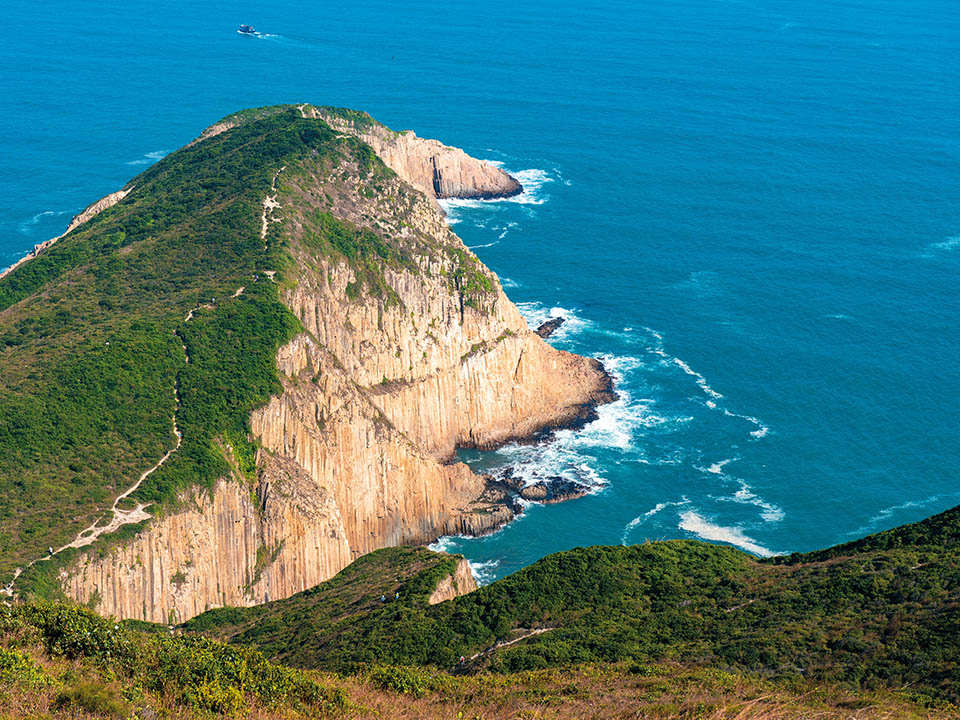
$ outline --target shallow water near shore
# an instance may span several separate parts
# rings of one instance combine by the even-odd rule
[[[729,543],[759,555],[824,547],[960,505],[960,409],[954,396],[960,378],[960,6],[944,0],[867,2],[679,0],[671,3],[602,2],[586,8],[544,3],[444,6],[376,2],[335,9],[307,3],[241,3],[200,9],[179,4],[32,3],[11,0],[0,61],[5,125],[0,137],[0,266],[9,265],[37,243],[63,231],[70,217],[233,110],[296,100],[364,109],[389,126],[440,139],[500,164],[523,182],[527,192],[508,201],[446,203],[453,228],[495,273],[533,326],[557,314],[568,320],[549,341],[559,348],[598,357],[616,378],[620,398],[580,432],[560,431],[552,442],[462,455],[479,470],[511,465],[525,478],[559,475],[592,485],[593,494],[564,504],[529,507],[520,519],[492,537],[444,539],[437,545],[466,554],[484,581],[501,577],[549,553],[581,545],[682,537]],[[240,22],[257,27],[259,38],[236,34]]]

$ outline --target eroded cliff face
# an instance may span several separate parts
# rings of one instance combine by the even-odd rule
[[[520,183],[500,168],[470,156],[460,149],[448,146],[436,140],[418,137],[413,131],[394,131],[358,113],[345,115],[335,109],[304,105],[301,109],[305,116],[321,118],[336,130],[357,136],[370,146],[386,164],[403,179],[428,197],[443,198],[502,198],[519,194],[522,190]]]
[[[455,572],[440,581],[428,600],[431,605],[455,598],[477,589],[477,585],[467,561],[461,558],[458,562]]]
[[[258,480],[252,489],[236,479],[223,481],[211,494],[193,494],[187,510],[154,520],[136,539],[102,557],[88,554],[62,579],[68,595],[81,602],[97,600],[100,612],[161,622],[182,621],[212,606],[254,604],[285,597],[328,579],[358,556],[388,545],[428,542],[445,533],[482,534],[502,525],[514,516],[502,493],[461,463],[451,463],[457,446],[487,447],[589,419],[594,405],[613,399],[609,378],[596,361],[556,350],[531,331],[496,279],[449,229],[435,205],[435,193],[423,194],[403,179],[420,177],[421,166],[391,157],[396,175],[354,164],[289,166],[277,174],[277,196],[264,206],[264,228],[288,246],[297,271],[280,295],[305,330],[277,353],[284,391],[250,416],[251,432],[260,443]],[[322,242],[329,218],[375,235],[390,244],[372,266],[365,255],[344,255]],[[464,177],[482,193],[488,186],[472,175]],[[464,576],[450,581],[458,591],[470,584]]]

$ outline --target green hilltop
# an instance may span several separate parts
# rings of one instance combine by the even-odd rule
[[[257,607],[212,609],[176,629],[134,622],[115,623],[83,607],[36,601],[60,596],[57,571],[77,555],[72,549],[29,567],[16,582],[22,603],[0,607],[0,717],[198,717],[245,714],[253,718],[334,716],[379,717],[583,717],[609,705],[622,717],[956,717],[960,683],[960,507],[923,521],[817,552],[760,560],[727,546],[681,541],[576,549],[553,555],[473,593],[434,605],[428,599],[439,581],[453,573],[459,559],[420,548],[388,548],[362,557],[329,581],[289,598]],[[0,583],[104,516],[117,496],[156,466],[122,507],[150,502],[152,514],[173,510],[182,491],[227,477],[253,486],[256,445],[249,432],[249,412],[281,389],[275,354],[302,327],[279,297],[324,258],[349,264],[356,272],[346,298],[374,296],[386,304],[399,302],[384,280],[385,267],[423,268],[439,252],[454,261],[448,281],[473,307],[486,308],[494,282],[470,254],[417,233],[358,227],[332,217],[330,192],[361,193],[381,200],[401,216],[413,206],[410,192],[366,145],[287,105],[238,112],[132,180],[124,197],[0,280]],[[281,222],[263,223],[263,198],[275,192],[288,211]],[[374,122],[361,112],[327,109],[357,128]],[[100,551],[140,530],[129,524],[98,542]],[[317,177],[342,178],[318,188]]]

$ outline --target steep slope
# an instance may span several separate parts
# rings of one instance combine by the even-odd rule
[[[328,584],[289,599],[258,608],[214,611],[197,617],[185,627],[260,648],[269,655],[300,666],[347,669],[360,662],[431,664],[452,669],[465,654],[469,670],[516,671],[586,662],[667,659],[747,669],[775,677],[846,683],[855,687],[909,687],[956,703],[960,694],[960,507],[927,520],[825,551],[763,562],[732,548],[684,540],[627,547],[590,547],[551,555],[509,577],[436,607],[415,601],[360,607],[348,617],[331,620],[328,602],[336,587]],[[379,581],[375,564],[362,566],[371,587]]]
[[[0,570],[6,572],[71,539],[84,526],[117,518],[110,504],[168,450],[176,451],[130,495],[129,503],[152,515],[150,522],[98,540],[89,552],[70,548],[29,568],[13,588],[24,593],[62,588],[68,596],[118,616],[166,622],[184,620],[212,606],[253,604],[290,595],[325,580],[358,556],[383,546],[423,542],[448,532],[485,532],[513,516],[501,493],[461,464],[449,464],[456,446],[486,447],[591,418],[593,405],[612,399],[610,381],[597,362],[553,350],[530,330],[491,274],[447,227],[432,201],[382,162],[368,144],[323,122],[321,110],[298,106],[259,109],[230,116],[134,180],[123,197],[4,278],[0,290],[6,412],[0,425]]]

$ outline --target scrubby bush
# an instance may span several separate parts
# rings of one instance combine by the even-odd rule
[[[24,653],[16,649],[0,647],[0,685],[7,683],[12,683],[36,687],[45,686],[51,684],[51,680],[34,660]]]
[[[54,707],[63,710],[80,710],[100,718],[124,718],[130,715],[131,709],[120,697],[116,689],[110,686],[91,681],[81,681],[76,684],[61,690],[57,695],[54,701]]]

